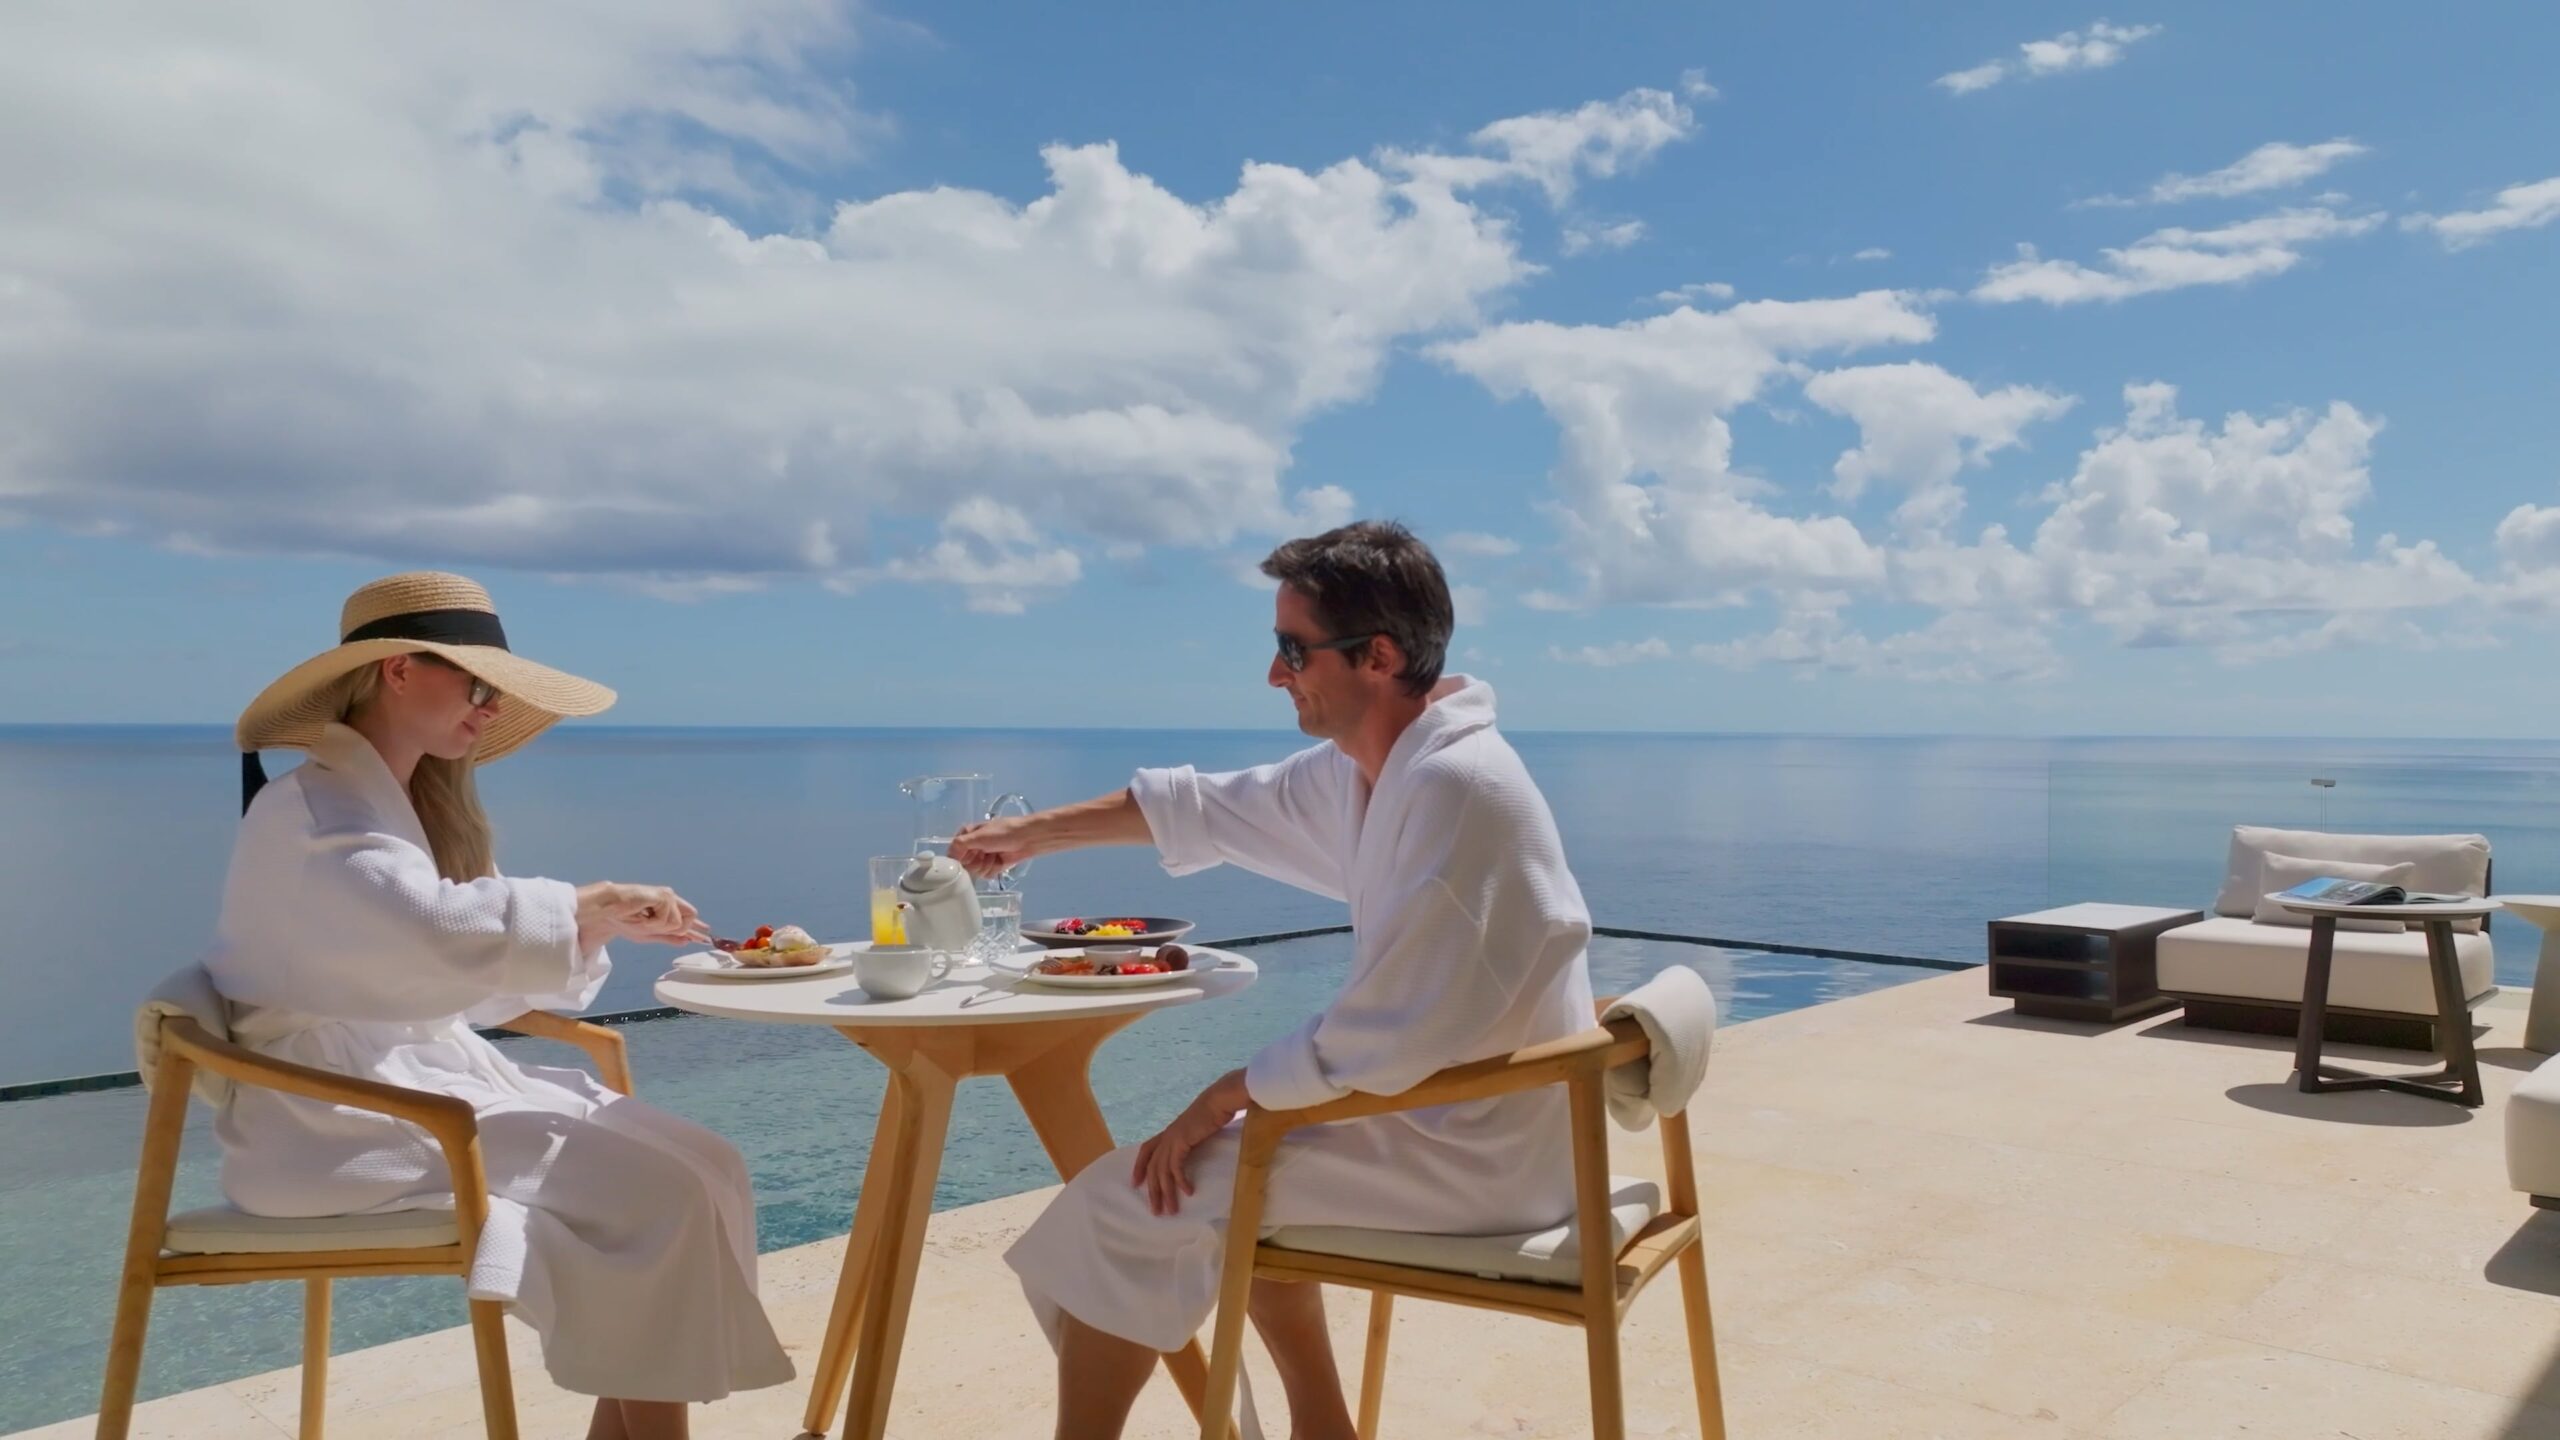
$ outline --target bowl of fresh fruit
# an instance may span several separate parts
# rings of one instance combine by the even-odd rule
[[[1100,945],[1153,946],[1177,940],[1195,928],[1194,923],[1178,918],[1103,914],[1095,916],[1069,916],[1026,922],[1021,929],[1022,936],[1045,948],[1058,949]]]

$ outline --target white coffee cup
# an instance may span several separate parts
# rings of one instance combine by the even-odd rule
[[[874,998],[898,1001],[915,995],[948,973],[954,962],[948,953],[923,944],[875,944],[854,954],[854,975],[861,989]]]

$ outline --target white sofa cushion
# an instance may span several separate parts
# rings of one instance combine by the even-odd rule
[[[2161,933],[2156,943],[2157,981],[2163,991],[2292,1004],[2301,1002],[2310,932],[2218,916]],[[2327,1002],[2336,1007],[2433,1017],[2437,1010],[2422,932],[2337,934]],[[2494,987],[2494,958],[2489,934],[2455,934],[2454,938],[2458,972],[2466,1000],[2478,998]]]
[[[316,1217],[274,1217],[253,1215],[226,1207],[209,1207],[172,1216],[163,1248],[174,1254],[294,1253],[336,1250],[414,1249],[458,1244],[457,1217],[448,1209],[418,1209],[357,1215]]]
[[[2506,1102],[2504,1120],[2507,1169],[2513,1189],[2529,1194],[2560,1198],[2560,1061],[2546,1061],[2518,1083]]]
[[[2287,908],[2268,896],[2320,878],[2375,882],[2408,888],[2414,885],[2415,866],[2409,862],[2387,865],[2311,859],[2269,852],[2262,856],[2261,882],[2269,892],[2261,895],[2251,918],[2257,923],[2308,929],[2313,917]],[[2403,921],[2338,917],[2339,930],[2392,933],[2406,929]]]
[[[2260,897],[2275,887],[2263,883],[2263,856],[2269,851],[2312,859],[2374,864],[2412,863],[2416,868],[2415,889],[2477,896],[2487,894],[2490,849],[2486,837],[2478,834],[2412,835],[2339,834],[2245,826],[2234,826],[2224,881],[2213,911],[2221,916],[2246,917],[2254,914]],[[2457,922],[2456,929],[2468,931],[2480,929],[2477,921]]]
[[[1442,1235],[1330,1226],[1293,1226],[1275,1230],[1264,1242],[1273,1247],[1482,1277],[1561,1285],[1580,1284],[1579,1245],[1573,1222],[1545,1230],[1493,1236]],[[1661,1189],[1654,1181],[1615,1175],[1611,1179],[1612,1255],[1619,1252],[1661,1213]]]

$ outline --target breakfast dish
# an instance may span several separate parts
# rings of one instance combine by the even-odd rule
[[[829,957],[830,948],[815,941],[807,931],[795,925],[776,926],[760,926],[751,938],[745,941],[715,939],[712,944],[717,951],[734,956],[739,964],[749,968],[791,968],[813,965]]]
[[[1095,916],[1071,916],[1026,923],[1021,930],[1023,937],[1047,948],[1074,948],[1092,944],[1152,945],[1176,940],[1193,930],[1193,922],[1167,917],[1114,915],[1106,912]]]
[[[1193,975],[1191,954],[1181,945],[1169,944],[1157,947],[1102,947],[1056,951],[1019,972],[1024,981],[1063,988],[1121,988],[1170,983]]]

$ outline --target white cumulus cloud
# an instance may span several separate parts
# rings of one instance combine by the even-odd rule
[[[0,62],[0,195],[0,522],[27,521],[206,551],[314,554],[620,576],[664,594],[705,594],[772,577],[947,585],[984,609],[1020,606],[1076,581],[1073,536],[1212,549],[1348,517],[1349,493],[1290,485],[1289,452],[1310,416],[1367,398],[1398,345],[1474,330],[1490,302],[1530,275],[1508,215],[1472,201],[1473,188],[1507,181],[1559,198],[1690,133],[1686,107],[1658,90],[1483,126],[1462,157],[1405,150],[1313,168],[1247,163],[1222,192],[1176,195],[1108,141],[1054,144],[1027,199],[950,186],[835,197],[827,189],[893,131],[834,76],[859,41],[860,15],[834,0],[636,0],[608,7],[521,7],[471,0],[420,10],[284,0],[249,11],[172,4],[148,24],[111,5],[21,6]]]
[[[2202,198],[2226,198],[2297,186],[2316,178],[2342,162],[2369,153],[2369,147],[2344,137],[2309,145],[2278,141],[2262,144],[2230,164],[2201,175],[2168,174],[2137,197],[2099,197],[2084,204],[2126,206],[2144,203],[2163,204]]]
[[[2540,181],[2509,186],[2499,191],[2489,206],[2478,210],[2406,217],[2402,223],[2409,228],[2433,231],[2449,249],[2467,248],[2510,230],[2538,228],[2560,219],[2560,175]]]
[[[1637,642],[1619,641],[1604,645],[1589,645],[1568,649],[1558,646],[1550,646],[1546,656],[1552,661],[1601,668],[1612,668],[1632,664],[1670,659],[1674,654],[1669,644],[1657,637]]]
[[[1906,294],[1880,290],[1842,298],[1801,301],[1747,301],[1714,313],[1685,308],[1616,326],[1515,322],[1432,346],[1428,353],[1504,397],[1534,397],[1562,430],[1563,454],[1555,468],[1562,547],[1583,581],[1582,602],[1719,603],[1754,586],[1778,583],[1871,583],[1883,574],[1883,558],[1843,516],[1778,514],[1757,499],[1767,484],[1733,469],[1727,412],[1755,398],[1805,357],[1926,341],[1934,323]]]
[[[1938,77],[1934,83],[1956,95],[1979,92],[2012,77],[2040,77],[2075,71],[2105,68],[2120,62],[2128,46],[2161,33],[2159,25],[2115,25],[2101,19],[2082,31],[2067,31],[2050,38],[2021,43],[2015,60],[1996,59]]]
[[[1505,537],[1479,532],[1462,532],[1449,533],[1440,543],[1439,549],[1448,553],[1483,558],[1501,558],[1518,554],[1522,547],[1518,541]]]
[[[1652,298],[1658,303],[1676,306],[1687,305],[1701,299],[1721,302],[1731,300],[1737,293],[1736,287],[1726,282],[1697,282],[1658,292]]]
[[[1840,456],[1834,468],[1833,494],[1854,502],[1872,481],[1898,485],[1910,491],[1896,517],[1907,530],[1935,530],[1954,523],[1965,499],[1955,481],[1963,467],[1982,464],[1989,455],[2021,443],[2028,426],[2063,415],[2075,403],[2073,397],[2019,384],[1987,392],[1934,364],[1914,361],[1834,370],[1813,376],[1803,386],[1807,400],[1858,423],[1862,444]]]
[[[1578,255],[1594,250],[1624,249],[1642,239],[1646,232],[1646,224],[1639,219],[1613,223],[1581,222],[1569,224],[1565,231],[1562,246],[1564,253],[1569,256]]]
[[[1489,184],[1526,182],[1538,185],[1555,205],[1568,201],[1584,178],[1606,178],[1641,164],[1665,146],[1694,133],[1694,116],[1677,98],[1661,90],[1637,89],[1610,101],[1591,101],[1571,111],[1544,112],[1498,120],[1475,131],[1468,139],[1478,153],[1457,155],[1389,149],[1380,156],[1383,167],[1459,191]]]
[[[2125,247],[2101,251],[2104,263],[2095,267],[2068,260],[2041,258],[2031,246],[2020,246],[2020,258],[1993,267],[1971,293],[1974,299],[1992,303],[2038,301],[2055,306],[2126,298],[2201,285],[2236,284],[2283,273],[2301,261],[2307,245],[2368,233],[2384,221],[2382,214],[2343,216],[2322,206],[2284,210],[2204,231],[2176,226],[2158,230]]]

